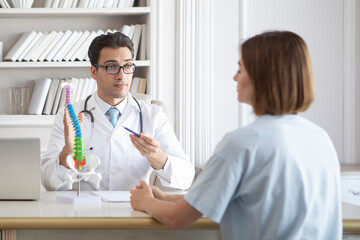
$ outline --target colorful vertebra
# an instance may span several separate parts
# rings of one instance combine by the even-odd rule
[[[76,169],[79,170],[86,164],[85,151],[85,146],[84,139],[82,136],[82,132],[79,120],[77,116],[76,117],[76,112],[73,105],[73,88],[71,84],[67,84],[64,88],[65,88],[66,94],[66,108],[67,110],[72,123],[73,128],[75,132],[74,147],[74,155],[73,157],[75,164]]]

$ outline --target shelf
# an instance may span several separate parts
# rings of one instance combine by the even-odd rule
[[[6,47],[4,50],[9,51],[9,47],[14,45],[16,38],[26,31],[43,31],[51,29],[67,29],[73,24],[74,28],[81,29],[118,29],[121,25],[142,24],[147,24],[146,47],[147,51],[151,49],[150,38],[150,33],[152,32],[151,21],[152,7],[146,7],[116,8],[25,8],[0,8],[0,21],[1,28],[0,39]],[[72,75],[83,75],[84,71],[90,68],[90,62],[86,61],[40,62],[20,62],[0,61],[0,90],[13,86],[30,86],[30,79],[35,79],[53,75],[60,77],[62,75],[70,76]],[[5,115],[8,111],[7,100],[7,96],[8,92],[4,93],[0,92],[0,96],[6,100],[0,106],[0,128],[1,136],[20,136],[23,134],[27,136],[39,136],[44,144],[42,148],[46,149],[49,139],[51,127],[56,117],[55,115]],[[133,61],[139,70],[138,74],[149,79],[151,71],[151,60]]]
[[[0,128],[21,127],[48,127],[52,126],[53,123],[55,118],[55,115],[0,115]]]
[[[74,61],[76,62],[0,62],[0,69],[19,68],[52,68],[50,67],[57,68],[89,68],[90,66],[90,62],[80,62]],[[134,61],[136,67],[149,67],[150,65],[150,61],[148,60],[141,60],[139,61]]]
[[[93,17],[101,16],[102,17],[106,16],[110,17],[115,16],[128,16],[137,15],[135,16],[144,15],[148,15],[150,12],[150,7],[132,7],[130,8],[8,8],[6,9],[0,8],[0,18],[8,18],[31,17],[70,17],[68,16],[77,17],[84,17],[88,16]]]

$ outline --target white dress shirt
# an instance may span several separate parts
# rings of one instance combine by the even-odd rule
[[[103,112],[108,120],[110,121],[110,115],[108,112],[109,109],[113,107],[104,101],[96,94],[95,96],[95,100],[101,112]],[[119,119],[128,103],[128,98],[126,95],[126,98],[116,106],[115,106],[119,112],[118,119]]]

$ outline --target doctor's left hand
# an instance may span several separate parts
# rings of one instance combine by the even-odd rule
[[[163,169],[165,164],[167,160],[167,155],[160,147],[160,146],[159,142],[154,139],[153,137],[148,134],[144,133],[140,133],[140,138],[133,134],[130,134],[130,138],[135,147],[140,153],[141,155],[146,157],[152,166],[155,170],[162,169]]]

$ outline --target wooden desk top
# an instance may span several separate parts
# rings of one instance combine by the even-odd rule
[[[128,202],[118,203],[102,202],[101,207],[89,208],[75,207],[71,204],[60,202],[55,199],[58,192],[44,192],[40,201],[0,201],[0,229],[169,229],[145,213],[133,210]],[[360,206],[356,206],[348,203],[343,203],[343,227],[344,233],[351,234],[360,234]],[[205,230],[219,230],[219,225],[208,218],[202,217],[188,229]]]
[[[169,229],[145,213],[133,210],[129,202],[101,202],[101,206],[97,207],[77,207],[71,204],[58,201],[56,199],[56,194],[62,194],[65,192],[43,192],[40,201],[0,201],[0,229]],[[193,229],[202,230],[206,229],[211,230],[219,230],[219,225],[208,218],[202,217],[188,229]]]
[[[341,164],[341,174],[342,176],[349,175],[360,175],[360,164]]]
[[[342,202],[343,224],[343,230],[344,234],[354,234],[359,235],[360,233],[360,207],[347,203]]]
[[[359,235],[360,233],[360,206],[358,206],[348,203],[343,202],[342,204],[343,222],[343,230],[344,234],[354,234]],[[344,194],[346,194],[346,189],[343,189],[344,187],[344,179],[345,181],[349,180],[354,182],[353,183],[357,186],[360,179],[360,164],[341,164],[342,187],[342,197],[344,198]]]

